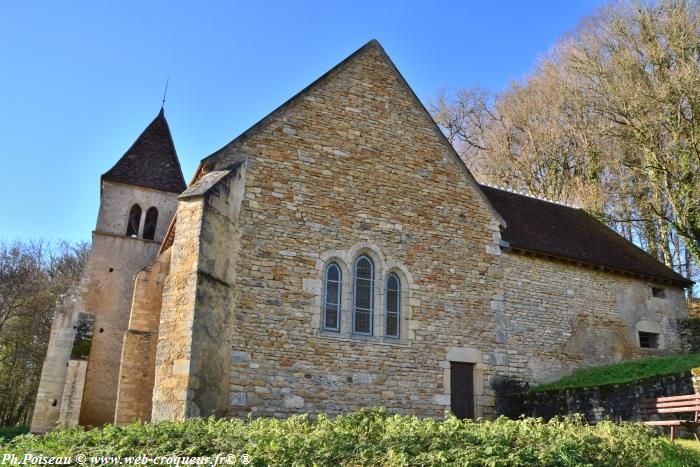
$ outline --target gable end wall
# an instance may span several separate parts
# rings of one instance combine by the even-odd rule
[[[214,168],[220,170],[245,157],[248,167],[241,216],[240,254],[227,258],[222,246],[207,253],[218,261],[236,262],[234,327],[231,334],[229,391],[226,416],[263,415],[284,416],[302,412],[339,413],[368,406],[387,406],[392,411],[441,417],[449,403],[449,361],[475,363],[477,415],[490,415],[494,402],[488,379],[507,370],[507,352],[497,341],[498,327],[492,302],[498,299],[498,220],[472,180],[468,179],[433,123],[378,47],[368,47],[343,67],[305,93],[283,111],[221,152]],[[361,252],[374,257],[377,277],[376,313],[383,313],[383,279],[392,267],[412,275],[409,303],[411,315],[405,325],[405,338],[396,343],[378,336],[366,339],[320,332],[320,277],[318,262],[326,251],[344,252],[350,263]]]

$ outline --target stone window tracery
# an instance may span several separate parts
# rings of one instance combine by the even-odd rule
[[[317,278],[306,278],[301,281],[305,292],[314,296],[314,305],[317,312],[312,315],[312,326],[319,337],[346,340],[355,340],[370,343],[406,346],[415,338],[415,329],[409,325],[414,315],[415,307],[421,305],[415,294],[418,288],[409,270],[402,264],[391,258],[387,258],[379,247],[369,242],[360,242],[345,250],[330,249],[320,253],[316,262]]]

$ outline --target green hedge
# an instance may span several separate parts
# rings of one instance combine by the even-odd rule
[[[0,446],[2,441],[6,442],[12,439],[17,436],[28,433],[30,427],[24,426],[17,427],[0,427]]]
[[[23,455],[29,452],[58,456],[92,455],[137,456],[143,454],[150,457],[163,455],[200,456],[218,454],[249,455],[253,465],[328,465],[415,465],[554,466],[604,465],[627,466],[685,466],[700,465],[700,459],[684,448],[671,445],[666,437],[660,436],[638,424],[617,424],[606,422],[593,426],[586,425],[581,419],[555,419],[546,423],[540,419],[511,420],[504,418],[476,423],[451,417],[444,421],[406,416],[390,415],[383,409],[368,409],[332,419],[320,415],[314,422],[307,416],[298,416],[283,420],[265,418],[250,420],[226,419],[194,419],[182,422],[166,422],[87,430],[76,428],[56,431],[42,437],[31,435],[20,436],[0,447],[3,452]]]

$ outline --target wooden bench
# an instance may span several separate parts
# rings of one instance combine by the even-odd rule
[[[674,414],[693,414],[692,417],[688,417],[674,420],[664,420],[648,421],[642,422],[648,426],[668,426],[671,430],[671,442],[674,443],[676,436],[676,431],[678,427],[685,427],[694,434],[696,440],[700,441],[698,430],[700,426],[700,394],[694,394],[690,395],[676,396],[642,400],[640,404],[640,414],[646,418],[653,415]]]

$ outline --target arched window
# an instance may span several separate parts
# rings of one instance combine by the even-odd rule
[[[134,204],[131,208],[129,214],[126,234],[127,236],[136,237],[138,236],[139,229],[142,211],[140,206],[138,204]]]
[[[158,215],[158,210],[154,207],[150,207],[146,213],[145,222],[143,234],[143,238],[146,239],[152,240],[154,239],[157,221]]]
[[[333,331],[340,331],[341,287],[341,280],[342,276],[341,271],[337,264],[331,263],[327,268],[325,276],[324,293],[323,324],[324,330]]]
[[[386,336],[400,338],[400,314],[401,286],[400,281],[397,275],[393,273],[388,275],[386,285]]]
[[[372,335],[373,298],[374,288],[374,269],[372,261],[366,256],[360,256],[355,263],[355,268],[353,302],[353,332],[359,334],[363,334]]]

